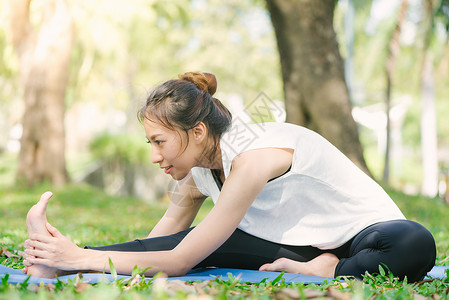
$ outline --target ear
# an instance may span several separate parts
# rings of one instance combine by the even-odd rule
[[[193,128],[192,129],[192,133],[194,140],[196,143],[200,143],[204,140],[206,139],[208,130],[206,126],[203,122],[201,122]]]

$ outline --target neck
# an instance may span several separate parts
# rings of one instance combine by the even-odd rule
[[[211,160],[211,158],[209,154],[211,150],[210,148],[208,152],[207,149],[201,156],[201,157],[198,161],[198,166],[201,167],[211,169],[216,169],[221,170],[223,169],[222,158],[221,149],[219,145],[217,145],[217,147],[215,151],[214,155]]]

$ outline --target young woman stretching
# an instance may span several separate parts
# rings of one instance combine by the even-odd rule
[[[434,239],[428,230],[417,223],[407,220],[384,190],[323,137],[305,128],[290,124],[272,123],[231,125],[231,114],[213,95],[218,84],[212,74],[195,72],[182,75],[176,80],[167,81],[153,90],[139,114],[139,118],[143,123],[148,141],[152,146],[152,162],[177,181],[168,209],[147,238],[110,246],[79,248],[46,221],[45,212],[51,193],[46,193],[30,211],[27,220],[29,235],[26,246],[24,263],[32,275],[48,277],[80,270],[109,271],[109,257],[119,274],[131,274],[135,264],[142,268],[152,267],[146,274],[153,275],[161,270],[170,276],[183,275],[192,268],[209,266],[281,271],[331,277],[342,275],[361,277],[365,272],[376,273],[384,263],[395,276],[413,281],[421,280],[434,265],[436,254]],[[205,219],[196,228],[189,228],[207,195],[216,203]]]

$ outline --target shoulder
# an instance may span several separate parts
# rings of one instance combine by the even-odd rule
[[[191,169],[191,179],[197,190],[203,195],[207,196],[211,196],[214,183],[213,178],[211,174],[210,169],[198,167],[195,167]]]
[[[293,161],[293,149],[275,148],[262,148],[258,149],[255,149],[244,152],[238,155],[233,159],[232,164],[231,173],[236,171],[246,177],[251,176],[258,177],[266,183],[271,179],[279,176],[285,173],[290,167]]]
[[[292,137],[299,134],[314,134],[319,135],[311,130],[299,125],[288,123],[272,122],[247,124],[242,122],[237,121],[222,135],[222,140],[229,141],[237,141],[257,139],[268,135],[284,136],[288,136]]]
[[[196,199],[203,199],[206,195],[199,185],[192,169],[192,170],[184,179],[177,181],[173,181],[172,187],[170,188],[171,192],[173,195],[177,194],[184,195],[184,197],[188,196],[190,198],[195,200]]]
[[[293,149],[297,148],[298,143],[303,135],[303,130],[308,130],[303,127],[297,125],[286,123],[269,122],[265,123],[248,124],[241,122],[235,122],[232,126],[223,136],[220,143],[223,165],[226,178],[231,169],[231,165],[234,161],[236,156],[252,150],[268,148],[286,148]],[[252,152],[250,156],[255,157]],[[256,155],[262,155],[261,152]]]

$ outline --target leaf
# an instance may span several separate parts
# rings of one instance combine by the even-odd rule
[[[33,292],[33,293],[37,293],[39,290],[39,286],[35,284],[30,284],[27,286],[27,290]]]
[[[167,282],[165,288],[167,289],[165,290],[180,291],[186,293],[195,293],[195,287],[192,286],[188,284],[184,281],[180,280],[171,280]]]
[[[441,299],[443,297],[441,295],[437,294],[433,294],[431,297],[432,299],[437,300]]]
[[[113,264],[111,259],[109,258],[108,257],[109,262],[110,272],[112,276],[114,281],[118,280],[117,279],[117,273],[115,268]]]
[[[428,298],[419,294],[415,293],[411,295],[413,296],[412,299],[417,300],[421,300],[428,299]]]
[[[25,281],[20,284],[18,285],[20,285],[20,289],[25,290],[23,289],[27,289],[28,285],[28,281],[30,280],[31,276],[30,274]]]
[[[286,271],[282,271],[272,282],[273,285],[277,284],[282,278],[285,272]]]
[[[133,269],[131,277],[134,277],[142,272],[142,269],[136,265],[135,265]]]
[[[51,292],[54,292],[55,290],[55,285],[51,283],[49,283],[46,285],[46,289]]]
[[[131,287],[139,283],[141,279],[141,276],[138,274],[134,276],[129,285]]]
[[[346,300],[350,300],[351,299],[351,295],[348,293],[344,293],[340,291],[333,287],[329,287],[328,290],[328,295],[333,298],[336,299]]]
[[[299,291],[295,289],[291,288],[283,288],[276,292],[275,293],[275,299],[300,299],[301,297],[301,295]]]
[[[228,278],[229,286],[228,288],[232,288],[233,287],[238,283],[240,282],[241,274],[241,272],[239,275],[235,276],[231,273],[229,271],[227,274]]]
[[[8,285],[9,274],[7,273],[2,279],[2,285],[6,288]]]
[[[75,284],[75,290],[80,293],[84,291],[90,287],[90,285],[88,283],[84,282],[79,282]]]
[[[57,278],[56,277],[57,281],[55,284],[55,289],[58,290],[62,290],[64,285],[64,283],[62,281],[61,282],[59,278]]]
[[[203,295],[207,294],[205,290],[210,285],[210,281],[208,280],[201,282],[194,282],[191,284],[194,288],[197,294],[202,295]]]
[[[308,288],[307,288],[302,291],[302,295],[306,297],[307,298],[314,298],[321,297],[325,296],[325,293],[321,291]]]
[[[1,248],[0,251],[0,255],[2,255],[2,254],[9,258],[19,258],[19,256],[12,253],[7,249],[5,248]]]
[[[385,276],[385,271],[381,265],[379,265],[379,274],[383,276]]]

